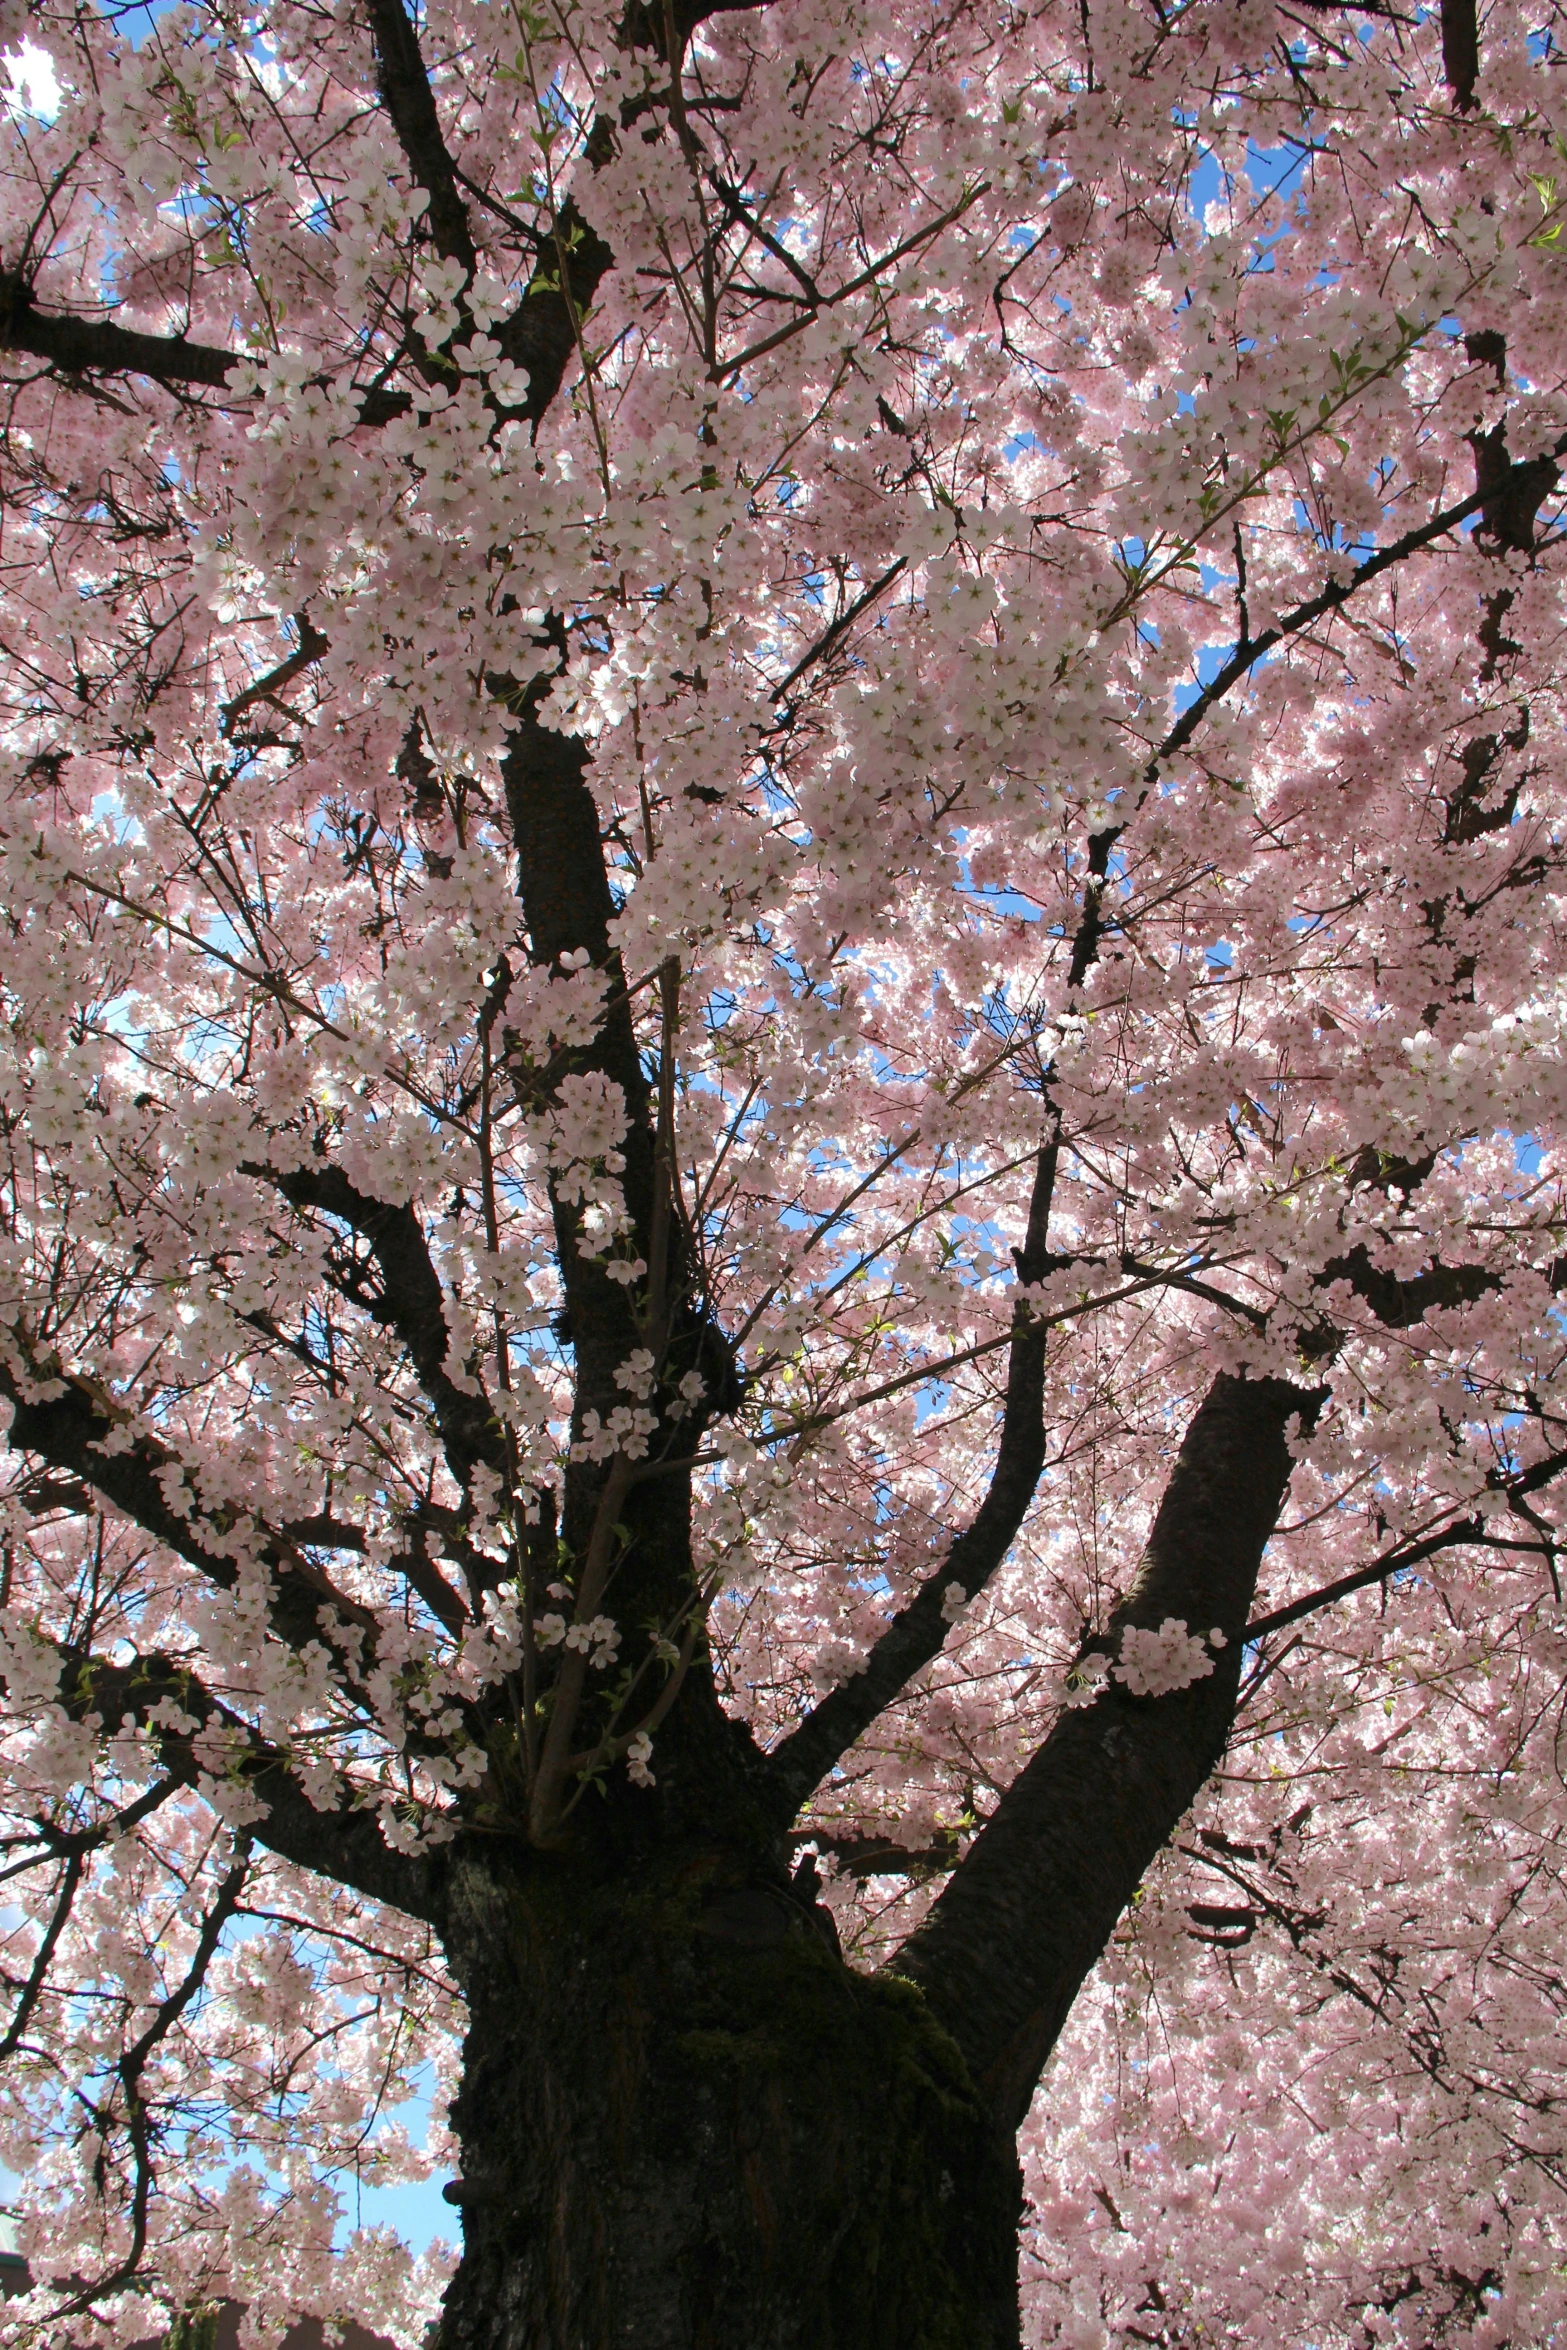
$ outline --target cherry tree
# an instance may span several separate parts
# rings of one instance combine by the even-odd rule
[[[0,1673],[0,2132],[33,2279],[5,2340],[130,2345],[231,2296],[260,2344],[313,2308],[444,2350],[932,2350],[1154,2343],[1543,2346],[1567,2330],[1562,1923],[1567,1657],[1556,1539],[1567,1453],[1562,463],[1567,456],[1567,169],[1557,0],[1367,0],[345,0],[5,2],[0,970]],[[446,2172],[460,2258],[357,2223],[359,2189]]]

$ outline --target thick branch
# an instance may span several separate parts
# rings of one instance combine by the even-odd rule
[[[154,2188],[154,2127],[141,2084],[149,2059],[202,1990],[225,1929],[237,1907],[251,1867],[251,1839],[243,1832],[236,1842],[235,1856],[202,1920],[188,1966],[180,1982],[158,2005],[143,2034],[122,2053],[118,2068],[135,2165],[130,2244],[114,2278],[93,2287],[94,2298],[116,2280],[129,2280],[138,2270],[145,2247],[150,2204]]]
[[[907,557],[899,556],[850,603],[803,654],[771,694],[773,702],[782,702],[802,675],[827,657],[858,620],[907,569]]]
[[[30,289],[17,272],[0,272],[0,346],[18,350],[74,373],[140,374],[168,384],[194,384],[224,390],[229,373],[241,363],[240,355],[175,336],[159,336],[122,328],[106,320],[86,321],[70,315],[36,309]]]
[[[1452,1548],[1471,1546],[1502,1552],[1518,1552],[1544,1558],[1554,1583],[1558,1581],[1556,1565],[1557,1548],[1551,1528],[1527,1506],[1527,1496],[1548,1486],[1567,1470],[1567,1453],[1549,1454],[1516,1476],[1496,1478],[1492,1486],[1536,1533],[1534,1541],[1514,1540],[1492,1531],[1498,1521],[1477,1513],[1454,1521],[1430,1536],[1400,1542],[1378,1559],[1247,1623],[1245,1638],[1249,1645],[1328,1607],[1340,1599],[1382,1583]]]
[[[1238,645],[1226,663],[1177,720],[1148,763],[1150,785],[1159,770],[1192,740],[1211,708],[1272,649],[1344,606],[1365,586],[1460,527],[1471,515],[1487,513],[1512,500],[1527,501],[1534,515],[1559,478],[1556,460],[1567,454],[1567,436],[1562,436],[1548,454],[1498,470],[1484,485],[1369,556],[1342,580],[1335,580],[1263,631]]]
[[[1043,1391],[1048,1327],[1020,1303],[1014,1310],[1002,1428],[995,1465],[984,1499],[970,1524],[955,1538],[942,1564],[875,1642],[863,1671],[831,1692],[771,1753],[769,1760],[779,1811],[790,1819],[852,1743],[941,1649],[950,1626],[948,1592],[957,1583],[965,1601],[973,1597],[1003,1561],[1032,1502],[1044,1461]],[[1058,1133],[1038,1152],[1025,1243],[1016,1256],[1019,1278],[1024,1284],[1041,1280],[1050,1268],[1047,1234],[1059,1149]]]
[[[698,1413],[673,1432],[683,1454],[706,1412],[733,1408],[739,1381],[730,1344],[705,1312],[685,1225],[666,1189],[663,1212],[655,1212],[661,1182],[652,1107],[621,958],[609,932],[615,913],[585,744],[541,725],[536,714],[543,687],[522,695],[503,764],[508,813],[518,858],[518,883],[534,964],[550,968],[567,952],[584,952],[610,986],[604,1018],[594,1041],[571,1056],[574,1069],[600,1071],[622,1090],[628,1119],[621,1182],[638,1254],[649,1262],[646,1285],[634,1291],[580,1252],[581,1210],[552,1194],[557,1260],[565,1293],[564,1334],[574,1350],[573,1433],[588,1409],[607,1412],[623,1399],[613,1375],[639,1344],[661,1355],[665,1391],[689,1370],[702,1376],[707,1396]],[[607,1528],[629,1532],[614,1571],[614,1611],[621,1622],[639,1627],[628,1647],[634,1667],[649,1624],[685,1621],[693,1593],[688,1463],[684,1458],[667,1474],[640,1481],[606,1517],[606,1489],[617,1465],[572,1460],[565,1473],[559,1536],[584,1579]],[[678,1682],[679,1697],[661,1733],[660,1799],[712,1827],[737,1779],[753,1783],[761,1764],[749,1737],[719,1706],[705,1642],[698,1637]],[[664,1081],[675,1041],[666,1022]]]
[[[402,0],[366,0],[375,49],[377,92],[393,126],[412,175],[430,199],[428,216],[434,242],[442,257],[458,261],[470,277],[477,263],[466,207],[458,190],[453,164],[442,134],[424,60]]]
[[[11,349],[42,360],[70,375],[138,375],[171,388],[189,386],[226,390],[230,373],[245,362],[247,355],[191,341],[182,336],[161,336],[121,327],[109,319],[86,320],[67,313],[36,308],[30,287],[17,272],[0,271],[0,349]],[[360,422],[376,426],[406,413],[410,404],[407,394],[377,391],[365,394],[360,409]]]
[[[372,1814],[363,1810],[319,1811],[310,1803],[281,1753],[200,1685],[182,1664],[158,1653],[121,1665],[66,1649],[61,1702],[75,1719],[94,1711],[108,1724],[130,1717],[143,1725],[160,1702],[169,1701],[204,1728],[219,1725],[245,1743],[244,1782],[268,1808],[266,1816],[250,1824],[248,1832],[284,1859],[439,1927],[444,1897],[444,1867],[439,1853],[413,1857],[389,1849]],[[162,1768],[177,1783],[198,1790],[205,1768],[192,1747],[201,1730],[183,1733],[152,1726]]]
[[[652,50],[667,61],[666,25],[673,24],[678,56],[682,60],[692,34],[710,18],[722,14],[757,12],[768,0],[675,0],[675,4],[666,8],[665,0],[629,0],[619,27],[619,44],[628,49],[642,48]]]
[[[198,1688],[184,1668],[157,1657],[124,1668],[68,1651],[62,1703],[79,1715],[95,1710],[108,1719],[111,1699],[139,1719],[165,1695],[204,1722],[215,1719],[244,1736],[256,1760],[249,1781],[273,1811],[262,1838],[286,1857],[424,1916],[418,1873],[386,1848],[373,1821],[363,1814],[325,1815],[311,1807],[278,1751],[259,1739],[240,1718]],[[145,1434],[125,1443],[126,1425],[78,1378],[53,1378],[62,1394],[29,1397],[9,1366],[0,1361],[0,1391],[14,1406],[8,1443],[67,1469],[222,1589],[235,1586],[235,1562],[202,1542],[201,1531],[227,1532],[227,1525],[170,1507],[167,1472],[180,1466],[176,1455]],[[295,1648],[327,1639],[330,1617],[373,1639],[376,1619],[341,1593],[284,1538],[262,1529],[257,1544],[274,1586],[269,1618],[276,1634]],[[164,1765],[182,1784],[197,1785],[203,1769],[186,1739],[159,1734]]]
[[[584,952],[609,982],[609,1004],[598,1036],[577,1059],[577,1067],[597,1069],[622,1089],[629,1123],[623,1147],[625,1202],[643,1254],[651,1246],[655,1169],[651,1110],[622,962],[608,932],[616,911],[604,858],[598,810],[587,780],[590,753],[581,741],[543,727],[536,715],[537,689],[530,693],[511,730],[503,770],[510,824],[519,862],[519,889],[534,965],[552,969],[567,953]],[[555,1202],[557,1249],[582,1397],[591,1402],[614,1395],[613,1371],[640,1340],[628,1289],[578,1252],[581,1210]]]
[[[21,2042],[46,1985],[56,1947],[69,1920],[86,1868],[86,1853],[78,1847],[68,1852],[55,1894],[54,1907],[27,1976],[20,1989],[11,2021],[0,2041],[0,2064],[9,2059]]]
[[[491,330],[505,357],[528,372],[531,384],[523,412],[537,425],[554,401],[572,358],[580,350],[583,323],[614,256],[568,196],[546,233],[544,261],[514,313]],[[459,190],[460,176],[444,142],[417,37],[400,0],[367,0],[376,42],[378,88],[413,174],[429,195],[431,228],[438,249],[471,273],[476,263],[468,215]],[[651,49],[667,61],[667,27],[673,24],[678,74],[691,33],[712,15],[764,5],[764,0],[685,0],[668,12],[664,0],[630,0],[619,28],[619,44],[624,50]],[[613,149],[613,122],[601,118],[589,135],[583,157],[589,169],[596,169]]]
[[[1440,14],[1444,73],[1457,111],[1471,112],[1475,104],[1475,85],[1479,68],[1479,51],[1476,0],[1441,0]]]
[[[553,402],[572,357],[580,346],[582,322],[613,259],[610,250],[568,198],[550,227],[543,263],[514,312],[492,330],[505,358],[526,370],[530,380],[525,413],[537,425]],[[411,173],[428,195],[431,232],[438,251],[472,276],[478,261],[457,171],[443,136],[420,44],[402,0],[366,0],[375,42],[378,93],[391,119]],[[593,168],[610,149],[607,124],[590,136],[586,159]],[[630,40],[640,38],[640,20],[627,19]]]
[[[1220,1758],[1231,1726],[1239,1684],[1243,1636],[1264,1548],[1275,1527],[1291,1469],[1285,1431],[1294,1416],[1311,1423],[1321,1396],[1287,1382],[1220,1375],[1188,1428],[1136,1581],[1108,1629],[1112,1650],[1127,1626],[1154,1627],[1174,1615],[1205,1637],[1212,1628],[1227,1635],[1211,1675],[1166,1696],[1137,1699],[1113,1681],[1089,1707],[1064,1712],[1046,1742],[1008,1791],[925,1921],[899,1953],[896,1970],[918,1983],[1007,2126],[1019,2124],[1071,2004],[1148,1867]]]
[[[84,1380],[65,1380],[63,1396],[24,1401],[24,1389],[0,1363],[0,1393],[14,1404],[9,1448],[42,1457],[56,1473],[25,1479],[8,1494],[35,1515],[63,1508],[79,1516],[106,1502],[223,1588],[233,1587],[235,1564],[202,1538],[204,1531],[228,1533],[232,1515],[183,1514],[170,1507],[162,1477],[180,1465],[177,1455],[145,1433],[124,1448],[125,1418]],[[325,1573],[304,1555],[308,1547],[363,1549],[361,1530],[324,1519],[299,1521],[276,1530],[258,1523],[258,1552],[272,1573],[277,1596],[272,1613],[274,1630],[296,1645],[319,1637],[322,1601],[364,1630],[373,1630],[374,1618],[345,1597]],[[390,1561],[448,1631],[457,1635],[469,1618],[462,1601],[429,1560],[417,1529],[411,1542]]]
[[[18,271],[0,271],[0,348],[26,353],[70,375],[138,375],[165,386],[226,390],[230,373],[249,356],[175,336],[161,336],[35,306],[31,285]],[[512,315],[492,329],[505,357],[526,370],[531,381],[524,412],[537,425],[551,405],[580,342],[583,323],[613,256],[568,197],[548,232],[546,260]],[[429,196],[430,227],[438,250],[472,275],[477,260],[457,170],[445,143],[418,40],[401,0],[366,0],[375,46],[378,90],[414,178]],[[665,8],[631,1],[620,28],[623,47],[664,50]],[[689,0],[672,13],[681,55],[692,32],[711,15],[763,4],[763,0]],[[409,412],[407,393],[376,389],[362,396],[358,421],[373,428]],[[614,132],[607,122],[595,128],[585,154],[591,169],[608,153]]]
[[[1415,1543],[1398,1545],[1394,1551],[1294,1601],[1276,1608],[1246,1624],[1245,1640],[1250,1645],[1354,1593],[1385,1581],[1448,1549],[1484,1541],[1485,1521],[1476,1516],[1452,1524],[1437,1534]]]
[[[1438,1263],[1422,1273],[1404,1280],[1372,1264],[1367,1247],[1360,1243],[1345,1256],[1326,1263],[1320,1277],[1323,1287],[1345,1281],[1386,1327],[1404,1329],[1421,1321],[1428,1312],[1474,1302],[1500,1287],[1500,1276],[1486,1267],[1475,1265],[1447,1266]]]
[[[614,262],[611,250],[568,198],[553,224],[543,267],[536,273],[515,312],[491,329],[506,358],[526,370],[531,381],[523,412],[537,426],[554,401],[572,358],[579,353],[583,327],[600,283]]]
[[[700,1367],[714,1396],[724,1380],[700,1351],[717,1352],[720,1343],[695,1311],[682,1231],[678,1219],[655,1219],[655,1138],[650,1099],[619,950],[611,946],[609,926],[616,912],[605,863],[598,810],[587,780],[589,755],[583,742],[543,727],[535,714],[540,688],[524,700],[511,732],[503,772],[531,958],[540,968],[554,967],[565,953],[584,951],[609,983],[609,999],[599,1033],[572,1061],[577,1069],[599,1071],[621,1088],[628,1118],[621,1182],[637,1251],[649,1264],[649,1295],[656,1282],[650,1258],[661,1244],[669,1260],[657,1269],[656,1284],[670,1304],[678,1352]],[[574,1420],[590,1407],[606,1414],[622,1398],[613,1374],[644,1339],[636,1299],[627,1285],[611,1280],[605,1265],[581,1254],[582,1209],[552,1194],[557,1259],[565,1295],[564,1330],[574,1351]],[[631,1510],[639,1531],[637,1570],[647,1608],[667,1615],[689,1566],[687,1475],[663,1478],[639,1493]],[[577,1462],[566,1473],[561,1536],[577,1561],[588,1556],[606,1472],[603,1466]]]
[[[57,1374],[26,1383],[0,1358],[0,1395],[14,1406],[6,1441],[12,1450],[32,1453],[92,1490],[220,1588],[233,1589],[239,1575],[234,1560],[202,1537],[229,1533],[233,1513],[205,1517],[194,1503],[183,1511],[171,1505],[175,1474],[184,1475],[176,1453],[145,1432],[128,1438],[126,1417],[81,1379]],[[372,1633],[375,1619],[343,1594],[289,1542],[263,1526],[257,1526],[257,1553],[272,1577],[271,1622],[278,1636],[297,1648],[323,1638],[322,1610],[328,1606],[344,1624]],[[61,1393],[38,1395],[38,1384]]]
[[[482,1463],[504,1478],[507,1472],[505,1448],[490,1400],[482,1393],[470,1394],[459,1388],[446,1367],[451,1346],[440,1285],[418,1217],[410,1206],[389,1206],[359,1191],[339,1167],[326,1163],[283,1172],[261,1163],[247,1163],[242,1171],[275,1187],[295,1208],[321,1211],[348,1225],[368,1242],[381,1278],[387,1317],[403,1344],[431,1406],[452,1472],[466,1490],[474,1464]]]
[[[225,739],[231,736],[236,721],[258,700],[275,700],[295,678],[316,662],[328,648],[328,640],[303,614],[297,623],[299,641],[296,650],[273,668],[254,680],[222,706],[219,730]]]

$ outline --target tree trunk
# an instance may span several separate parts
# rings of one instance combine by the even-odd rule
[[[447,1940],[471,2010],[464,2079],[453,2113],[461,2144],[464,2258],[446,2300],[439,2350],[1016,2350],[1019,2181],[1014,2142],[975,2093],[961,2056],[910,1985],[855,1975],[839,1959],[826,1921],[777,1882],[743,1882],[712,1852],[660,1858],[586,1883],[577,1863],[463,1859],[454,1866]]]

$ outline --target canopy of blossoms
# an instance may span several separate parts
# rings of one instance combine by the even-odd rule
[[[1029,2344],[1551,2344],[1567,2326],[1562,1838],[1567,1824],[1567,1643],[1555,1544],[1567,1450],[1562,457],[1567,448],[1567,152],[1558,0],[1358,10],[1292,0],[427,1],[286,0],[159,9],[5,0],[12,84],[0,180],[0,1384],[10,1428],[0,1500],[0,2138],[36,2283],[0,2338],[131,2344],[202,2298],[243,2299],[260,2338],[318,2306],[417,2344],[446,2270],[356,2217],[356,2188],[439,2173],[462,2014],[437,1938],[397,1891],[460,1833],[503,1832],[502,1732],[540,1837],[622,1782],[657,1790],[669,1708],[705,1642],[727,1707],[771,1751],[837,1709],[793,1829],[855,1965],[896,1953],[1055,1724],[1117,1689],[1149,1700],[1240,1672],[1234,1735],[1083,1991],[1024,2127]],[[1197,1406],[1221,1380],[1292,1383],[1288,1490],[1249,1613],[1112,1625]],[[633,1604],[605,1531],[670,1461],[691,1479],[694,1573]],[[584,882],[529,778],[566,762],[597,807],[604,880]],[[589,1362],[588,1294],[620,1336]],[[918,1653],[885,1642],[925,1591]]]

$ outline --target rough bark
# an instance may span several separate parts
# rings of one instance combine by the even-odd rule
[[[438,2350],[1016,2350],[1016,2238],[1021,2193],[1011,2133],[997,2127],[955,2048],[910,1985],[859,1978],[841,1963],[816,1915],[787,1892],[783,1878],[746,1877],[716,1852],[685,1849],[644,1856],[591,1882],[564,1864],[531,1864],[525,1880],[495,1861],[461,1861],[452,1872],[449,1948],[471,2005],[463,2088],[453,2110],[462,2148],[463,2263],[447,2298]]]

